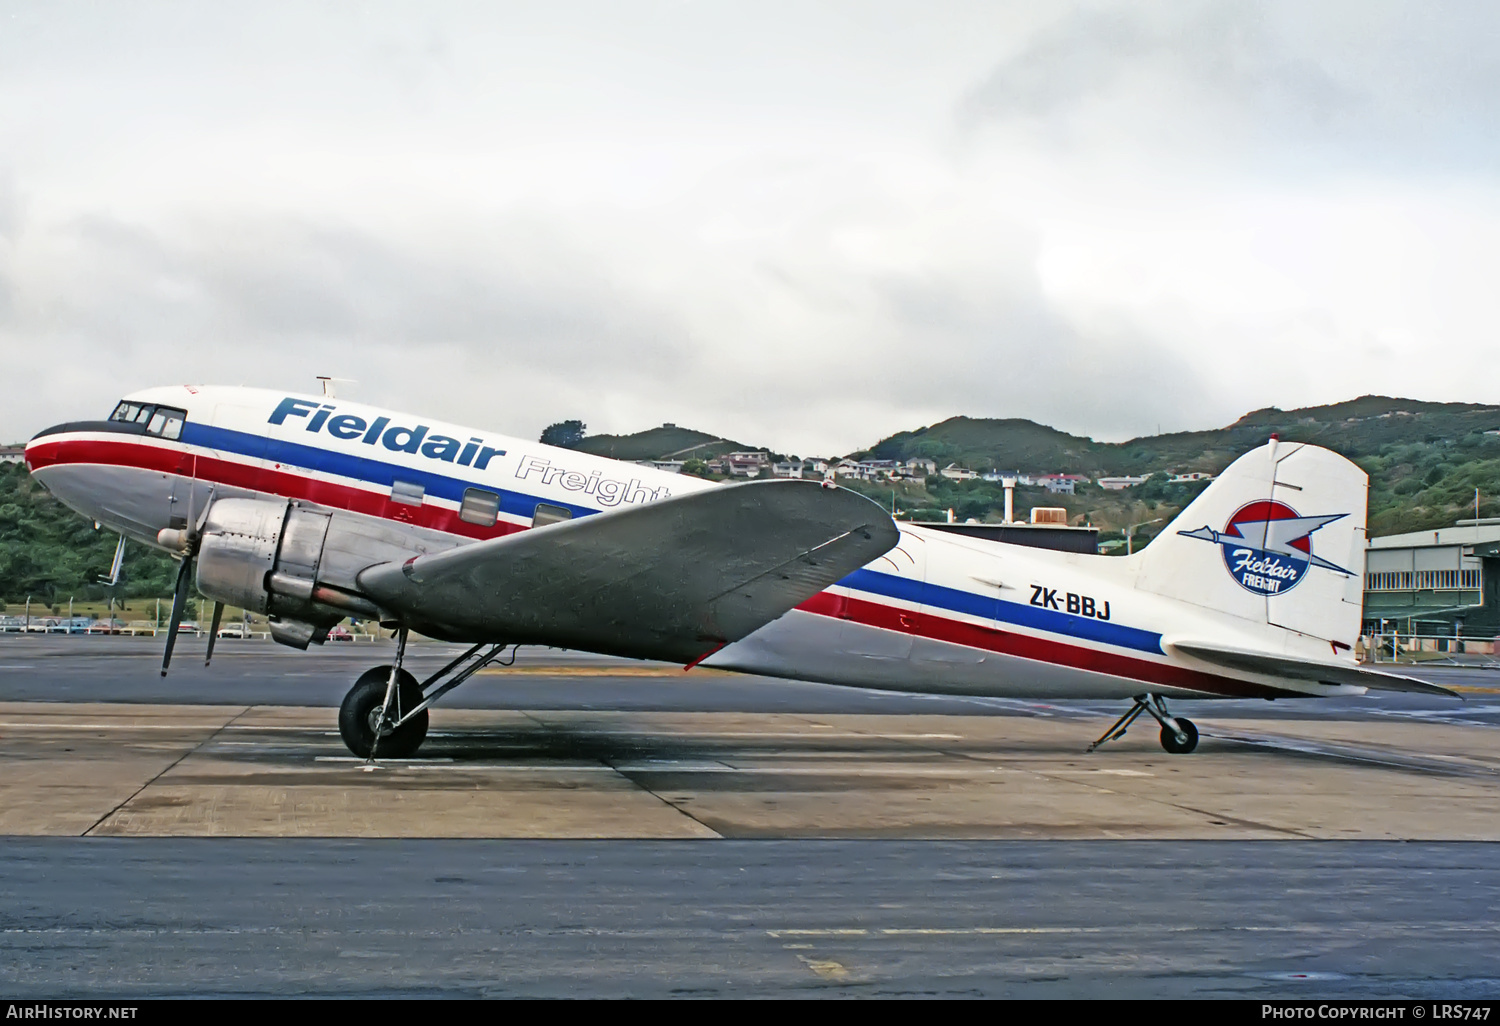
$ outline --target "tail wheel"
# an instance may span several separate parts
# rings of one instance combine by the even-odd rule
[[[388,666],[374,667],[360,676],[343,701],[339,715],[340,735],[352,753],[361,758],[368,758],[374,745],[376,726],[385,697],[392,667]],[[428,711],[424,710],[396,729],[386,727],[375,750],[377,755],[392,758],[407,758],[415,753],[425,738],[428,728]],[[423,696],[415,678],[404,670],[398,670],[397,709],[404,710],[421,703]]]
[[[1163,726],[1160,737],[1162,747],[1170,754],[1188,754],[1196,749],[1199,737],[1197,729],[1191,720],[1179,716],[1175,717],[1175,721],[1184,738],[1179,739],[1176,733],[1168,727]]]

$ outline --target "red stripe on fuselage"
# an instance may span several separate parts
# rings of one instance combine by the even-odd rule
[[[73,439],[28,446],[27,459],[33,471],[50,466],[85,464],[128,467],[193,478],[205,482],[317,503],[321,505],[478,540],[500,536],[527,529],[522,525],[499,521],[489,528],[460,520],[456,510],[428,503],[418,506],[393,502],[387,495],[348,485],[315,479],[308,476],[266,466],[254,466],[162,446],[109,440]]]
[[[894,607],[856,597],[823,592],[803,602],[797,609],[819,615],[980,650],[1160,685],[1227,697],[1262,698],[1295,696],[1299,693],[1168,664],[1151,661],[953,619],[924,611]]]

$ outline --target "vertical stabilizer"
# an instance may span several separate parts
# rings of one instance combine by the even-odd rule
[[[1354,644],[1360,629],[1368,483],[1367,475],[1351,462],[1324,447],[1273,441],[1238,458],[1139,555],[1137,587],[1245,620],[1275,626],[1346,647]]]

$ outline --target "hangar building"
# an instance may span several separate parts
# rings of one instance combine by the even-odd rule
[[[1454,527],[1372,538],[1367,547],[1363,615],[1367,634],[1391,630],[1422,634],[1461,634],[1472,637],[1500,635],[1500,518],[1458,521]]]

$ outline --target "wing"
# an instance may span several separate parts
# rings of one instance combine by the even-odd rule
[[[1183,653],[1225,667],[1291,679],[1337,685],[1348,685],[1377,690],[1431,694],[1460,698],[1455,692],[1415,678],[1366,669],[1352,664],[1322,662],[1229,647],[1205,642],[1169,640],[1166,645]]]
[[[420,632],[447,639],[542,644],[625,656],[690,662],[745,636],[894,547],[900,534],[887,511],[855,492],[810,481],[785,480],[728,485],[502,537],[398,563],[378,564],[359,573],[360,588]]]

